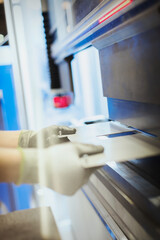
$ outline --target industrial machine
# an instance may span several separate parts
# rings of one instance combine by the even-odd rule
[[[105,157],[99,162],[84,162],[84,167],[98,166],[97,170],[91,177],[88,183],[72,197],[67,197],[42,189],[34,190],[40,199],[44,193],[47,198],[47,204],[51,205],[62,239],[90,240],[121,239],[141,240],[160,239],[160,105],[160,4],[160,0],[41,0],[4,0],[8,29],[9,41],[13,56],[13,69],[16,93],[17,107],[20,114],[19,118],[20,128],[36,129],[54,123],[70,125],[77,127],[77,132],[74,136],[70,136],[70,140],[88,143],[102,144],[105,149]],[[48,98],[49,86],[54,97],[56,96],[56,110]],[[2,112],[0,112],[0,121],[3,126]],[[70,226],[70,234],[66,226]],[[65,100],[69,98],[69,102]]]
[[[81,201],[77,199],[83,198],[81,193],[71,201],[71,211],[70,215],[77,240],[78,239],[160,239],[160,233],[160,154],[160,94],[160,11],[160,1],[156,0],[102,0],[81,1],[76,0],[72,1],[48,1],[50,11],[52,40],[51,49],[52,57],[60,72],[66,67],[71,70],[66,78],[60,78],[62,87],[67,84],[72,92],[72,81],[74,84],[74,66],[73,62],[76,57],[91,48],[96,48],[100,57],[96,69],[100,66],[103,94],[107,99],[108,117],[102,122],[91,121],[85,122],[78,128],[76,136],[70,139],[84,142],[104,144],[106,155],[106,164],[93,175],[88,184],[84,186],[82,190],[86,200]],[[84,206],[92,207],[94,211],[94,217],[87,216],[83,210]],[[92,63],[90,62],[82,68],[80,74],[88,69]],[[103,226],[94,220],[96,214]],[[96,97],[92,103],[98,102],[100,98]],[[76,208],[80,208],[79,213]]]

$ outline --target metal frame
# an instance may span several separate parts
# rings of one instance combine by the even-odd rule
[[[148,2],[148,0],[134,0],[130,5],[123,9],[115,15],[100,24],[98,24],[98,19],[105,15],[106,12],[113,8],[117,5],[117,1],[110,1],[106,0],[99,4],[95,9],[76,25],[72,32],[64,39],[60,41],[58,41],[52,45],[52,55],[55,59],[56,57],[56,62],[60,62],[61,60],[67,56],[87,47],[92,44],[93,40],[98,37],[102,35],[103,33],[103,28],[105,28],[112,22],[129,12],[130,10],[134,10],[134,8],[143,6],[144,3],[144,5]],[[151,5],[155,4],[156,0],[152,1],[149,1],[150,3],[149,5]],[[104,31],[105,32],[106,32],[106,28]]]
[[[18,111],[18,115],[20,122],[20,127],[23,128],[28,128],[28,125],[26,107],[24,97],[24,90],[22,82],[22,74],[20,64],[20,59],[18,53],[18,45],[15,30],[14,19],[12,9],[12,1],[10,0],[4,0],[5,13],[6,17],[7,27],[8,30],[9,44],[11,48],[13,64],[13,70],[15,86],[16,95]]]

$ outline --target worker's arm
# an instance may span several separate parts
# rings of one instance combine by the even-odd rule
[[[85,158],[87,158],[86,154],[87,155],[92,155],[104,152],[103,151],[103,146],[98,146],[85,144],[75,143],[63,143],[55,146],[43,149],[37,149],[33,148],[27,149],[6,149],[0,148],[0,182],[13,182],[17,184],[34,184],[39,183],[56,191],[62,194],[71,195],[75,193],[81,186],[87,182],[90,176],[97,168],[86,169],[82,167],[81,160],[85,154]]]
[[[0,147],[3,148],[16,148],[18,146],[18,142],[19,136],[21,131],[0,131]]]
[[[66,142],[69,142],[69,139],[67,137],[63,137],[63,136],[71,134],[75,134],[76,130],[77,129],[64,126],[59,126],[53,125],[48,127],[44,128],[37,132],[35,131],[30,130],[14,131],[0,131],[0,147],[6,148],[15,148],[19,146],[19,147],[26,148],[35,148],[39,146],[40,147],[47,147]]]
[[[18,142],[18,145],[23,148],[38,148],[36,147],[44,148],[52,146],[58,144],[66,142],[69,142],[69,140],[66,135],[74,134],[76,132],[76,128],[70,128],[72,127],[62,126],[53,125],[42,129],[39,131],[23,130],[20,135]]]
[[[0,148],[0,182],[12,182],[16,183],[18,181],[20,172],[20,165],[22,157],[20,152],[16,149],[11,148],[11,149],[4,148]]]

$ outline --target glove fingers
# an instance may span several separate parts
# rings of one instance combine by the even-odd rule
[[[91,155],[94,154],[102,153],[104,150],[103,146],[99,145],[85,144],[76,143],[75,146],[76,144],[76,148],[78,151],[79,156],[81,157],[85,154]]]
[[[45,147],[53,146],[54,145],[63,143],[68,142],[69,142],[69,139],[67,137],[59,138],[56,136],[52,136],[47,139]]]
[[[59,131],[58,134],[61,135],[66,135],[73,134],[77,131],[76,130],[75,128],[71,128],[66,126],[60,126],[58,130]]]

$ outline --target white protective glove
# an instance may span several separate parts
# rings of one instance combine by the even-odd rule
[[[74,134],[77,131],[75,130],[77,129],[64,126],[59,126],[54,125],[47,127],[37,132],[36,131],[28,130],[22,130],[19,137],[18,142],[18,146],[22,148],[35,148],[39,146],[40,147],[44,147],[44,148],[69,141],[70,140],[66,137],[61,137],[64,135]],[[41,140],[40,141],[40,142],[37,141]],[[40,145],[37,144],[40,143]]]
[[[54,190],[59,193],[66,195],[71,195],[75,193],[81,186],[87,182],[90,176],[98,167],[87,169],[83,168],[81,162],[81,157],[88,155],[102,155],[97,153],[103,152],[103,147],[101,146],[87,144],[75,143],[63,143],[65,144],[56,145],[52,147],[45,149],[19,149],[22,153],[23,157],[21,168],[21,175],[18,184],[22,184],[24,183],[31,184],[40,183],[44,186],[48,187]],[[40,165],[45,177],[45,181],[42,183],[38,175]],[[40,156],[41,160],[38,160]]]

